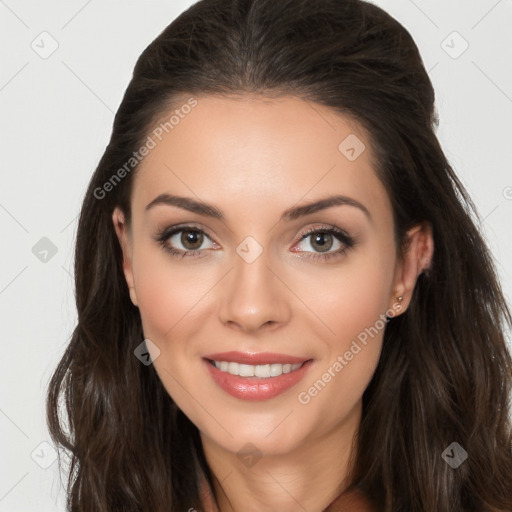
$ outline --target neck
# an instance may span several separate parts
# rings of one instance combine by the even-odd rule
[[[330,505],[348,486],[351,461],[361,417],[361,403],[359,403],[345,419],[324,435],[304,440],[293,451],[283,454],[263,453],[261,459],[243,462],[237,454],[223,448],[209,438],[201,434],[204,451],[209,466],[214,477],[214,493],[220,512],[258,512],[262,510],[285,512],[294,512],[301,510],[320,512]]]

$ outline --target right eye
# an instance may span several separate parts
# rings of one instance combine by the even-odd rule
[[[215,242],[211,241],[210,237],[202,230],[193,226],[177,226],[166,229],[156,237],[156,241],[160,243],[166,251],[167,251],[173,256],[181,258],[186,257],[197,257],[208,248],[200,248],[206,240],[210,240],[212,244],[211,249],[219,247]]]

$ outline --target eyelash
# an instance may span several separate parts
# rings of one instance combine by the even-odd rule
[[[312,253],[308,258],[325,261],[342,256],[350,249],[356,245],[356,241],[344,231],[334,227],[324,227],[318,228],[311,228],[301,234],[297,243],[301,242],[312,234],[327,234],[332,235],[345,246],[343,248],[336,251],[323,254],[321,253]],[[187,231],[201,233],[211,240],[211,238],[204,230],[188,225],[184,225],[165,229],[154,238],[171,256],[176,258],[193,257],[191,258],[201,257],[202,250],[194,250],[182,251],[169,246],[167,243],[168,239],[174,235],[183,231]],[[306,252],[311,254],[309,251],[296,251],[299,252]]]

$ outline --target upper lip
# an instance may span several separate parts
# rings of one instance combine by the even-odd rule
[[[216,361],[237,362],[235,363],[254,365],[277,364],[295,364],[302,363],[309,360],[309,358],[303,358],[284,354],[270,353],[266,352],[262,353],[249,353],[234,351],[217,353],[205,355],[203,358]]]

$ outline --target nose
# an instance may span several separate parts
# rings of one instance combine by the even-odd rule
[[[234,267],[225,280],[221,292],[219,315],[223,324],[229,327],[240,331],[253,333],[263,329],[275,329],[289,321],[291,313],[289,299],[289,292],[284,284],[276,275],[276,270],[272,269],[265,250],[255,261],[249,263],[236,253],[234,257]]]

